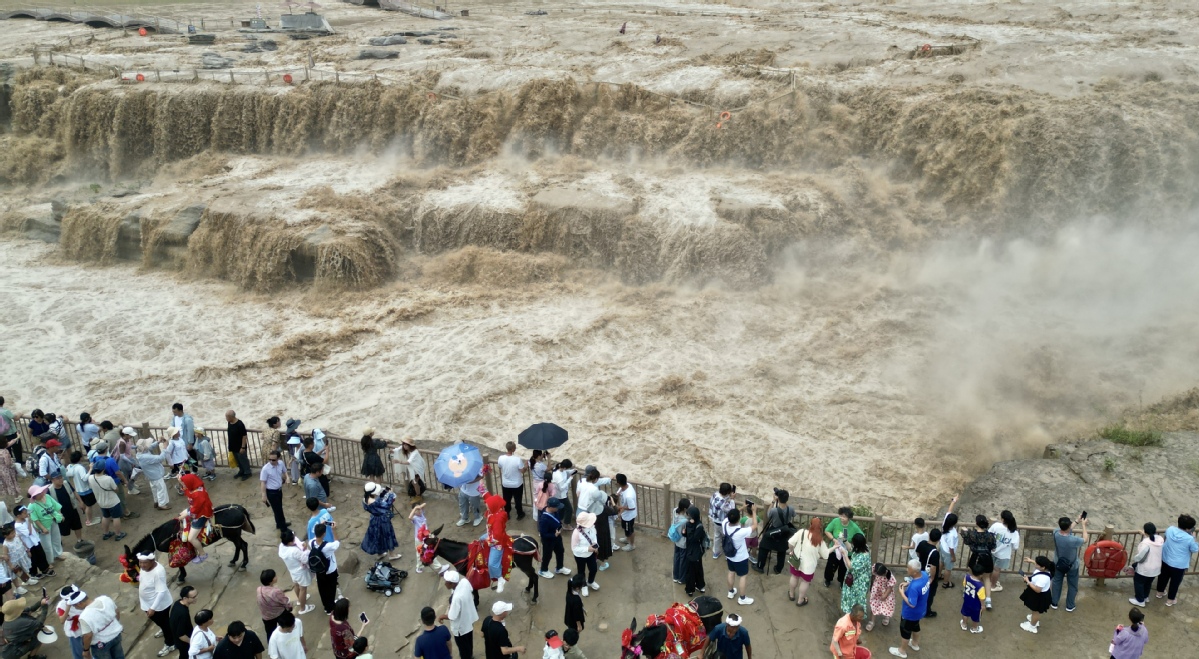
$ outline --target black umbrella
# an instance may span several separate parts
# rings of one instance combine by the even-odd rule
[[[548,450],[562,446],[568,439],[568,431],[552,423],[539,423],[531,426],[519,434],[518,440],[520,445],[526,448],[533,449]]]

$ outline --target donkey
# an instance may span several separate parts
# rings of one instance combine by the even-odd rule
[[[438,527],[425,538],[424,542],[427,547],[432,548],[433,552],[422,552],[422,560],[426,565],[431,564],[434,556],[439,556],[454,566],[465,578],[468,567],[469,544],[441,538],[440,533],[444,527]],[[528,593],[532,591],[531,603],[536,605],[539,595],[539,589],[537,569],[534,565],[539,549],[539,543],[529,535],[513,536],[513,564],[530,579],[524,592]]]
[[[237,567],[239,571],[245,571],[249,560],[248,544],[242,537],[243,532],[254,534],[256,530],[252,522],[250,513],[243,506],[236,504],[227,504],[214,508],[213,524],[214,531],[205,544],[211,545],[223,539],[229,540],[235,546],[235,554],[228,563],[228,567]],[[180,520],[175,517],[156,528],[138,542],[132,549],[126,544],[125,551],[127,563],[135,573],[128,576],[136,578],[137,563],[136,554],[154,551],[168,553],[172,542],[180,537]],[[179,584],[187,580],[186,567],[181,567],[176,579]],[[239,567],[237,563],[239,556],[244,558]]]

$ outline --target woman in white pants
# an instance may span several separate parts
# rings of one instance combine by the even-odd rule
[[[168,490],[164,480],[167,472],[168,456],[165,452],[154,453],[155,441],[151,438],[143,438],[137,442],[137,463],[150,487],[155,503],[155,507],[160,510],[166,510],[169,506]]]

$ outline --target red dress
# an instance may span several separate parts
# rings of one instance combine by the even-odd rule
[[[192,474],[186,474],[181,479],[185,495],[189,501],[189,508],[193,521],[202,518],[213,519],[213,506],[200,478]]]
[[[486,503],[489,513],[487,522],[488,526],[488,547],[500,547],[502,551],[501,564],[502,574],[505,579],[509,578],[512,564],[513,550],[512,540],[506,531],[506,525],[508,521],[508,514],[504,509],[505,503],[503,497],[496,495],[492,495],[486,498]]]

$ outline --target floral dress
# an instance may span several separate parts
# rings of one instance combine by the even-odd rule
[[[23,495],[18,484],[18,478],[11,453],[6,449],[0,449],[0,496],[11,497]]]
[[[895,601],[895,577],[875,577],[870,592],[870,614],[879,615],[889,618],[894,615]]]
[[[365,553],[372,555],[383,555],[399,546],[391,520],[395,513],[392,506],[395,499],[395,492],[389,491],[382,496],[378,497],[369,503],[364,502],[363,507],[370,515],[369,524],[360,546]]]
[[[841,610],[845,613],[850,613],[854,605],[860,605],[866,607],[870,581],[871,565],[869,552],[858,552],[850,554],[851,567],[850,571],[853,575],[853,586],[842,586]]]

